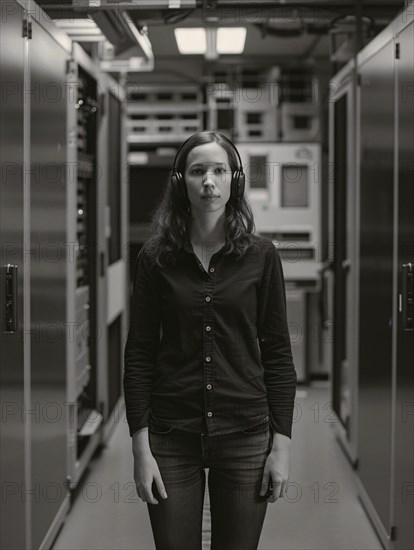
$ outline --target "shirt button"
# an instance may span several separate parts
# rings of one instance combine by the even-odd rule
[[[206,327],[206,331],[208,332],[211,331],[211,326],[207,325]]]
[[[207,302],[210,302],[211,299],[210,296],[207,295],[205,298],[206,303]]]
[[[214,269],[216,268],[212,267],[208,270],[212,273],[216,270]]]
[[[207,384],[207,386],[206,386],[208,390],[212,389],[212,385],[211,384]]]
[[[206,356],[205,358],[206,362],[210,362],[211,360],[211,356]]]
[[[207,415],[209,417],[210,417],[214,414],[212,412],[208,412]]]

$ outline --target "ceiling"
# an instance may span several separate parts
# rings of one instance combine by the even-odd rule
[[[404,6],[404,0],[350,1],[333,2],[328,0],[311,1],[281,0],[263,0],[259,2],[250,0],[143,0],[120,1],[101,0],[100,7],[96,7],[98,3],[85,0],[65,0],[59,3],[48,0],[38,0],[38,4],[53,18],[81,18],[92,14],[99,22],[99,12],[105,11],[115,16],[125,10],[138,30],[147,29],[147,35],[151,43],[154,56],[154,72],[137,74],[140,80],[177,79],[196,80],[209,71],[221,66],[264,67],[268,66],[293,67],[310,66],[329,61],[329,56],[332,51],[332,29],[341,17],[362,15],[368,26],[368,34],[361,40],[362,46],[390,22]],[[179,55],[174,35],[174,28],[185,26],[207,26],[247,26],[245,49],[243,55],[222,55],[216,60],[207,60],[201,55]],[[116,57],[122,60],[136,55],[136,47],[131,44]],[[344,34],[335,34],[336,47],[344,40]],[[167,6],[175,3],[181,7],[172,9]],[[91,48],[91,43],[83,45],[87,50]]]

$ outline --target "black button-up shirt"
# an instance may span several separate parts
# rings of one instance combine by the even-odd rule
[[[248,428],[270,416],[270,428],[291,438],[291,431],[297,378],[293,363],[286,313],[286,297],[282,266],[277,249],[269,239],[253,235],[253,244],[242,259],[233,254],[224,255],[222,248],[212,256],[207,272],[197,257],[188,238],[174,265],[162,268],[150,266],[143,247],[138,255],[135,270],[130,326],[124,356],[124,390],[127,420],[131,437],[138,430],[154,422],[196,433],[205,433],[210,436],[225,434]]]

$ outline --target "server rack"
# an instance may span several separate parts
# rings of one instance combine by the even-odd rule
[[[350,422],[344,422],[339,393],[345,389],[339,380],[336,389],[336,412],[340,421],[336,424],[339,438],[353,461],[356,472],[360,499],[386,550],[404,550],[414,546],[412,523],[414,508],[412,496],[414,452],[414,431],[412,414],[407,411],[414,401],[414,336],[412,308],[413,288],[413,257],[414,227],[412,215],[414,205],[412,152],[414,145],[414,98],[411,89],[414,70],[414,5],[410,4],[334,78],[333,82],[340,85],[331,112],[331,137],[337,149],[344,151],[343,139],[334,132],[336,101],[347,95],[349,101],[354,102],[348,135],[356,136],[354,154],[348,157],[348,171],[355,176],[355,186],[348,182],[347,197],[354,192],[355,207],[355,231],[348,232],[343,222],[335,226],[340,238],[344,229],[351,240],[351,257],[339,252],[337,275],[343,261],[353,275],[349,278],[337,278],[338,291],[334,294],[334,301],[342,301],[341,292],[354,304],[347,322],[342,318],[342,324],[355,349],[349,349],[349,342],[334,341],[334,358],[347,360],[350,366],[352,395]],[[331,211],[333,217],[335,200],[331,196]],[[350,320],[355,323],[354,331],[350,330]],[[341,322],[339,315],[333,320]]]
[[[127,205],[125,94],[123,87],[109,76],[99,71],[94,63],[78,44],[73,43],[68,75],[69,98],[68,105],[68,136],[72,136],[68,154],[73,185],[68,187],[68,241],[75,243],[74,263],[68,265],[68,303],[73,307],[67,324],[73,323],[76,328],[73,341],[68,344],[68,402],[72,408],[68,417],[68,484],[74,491],[95,450],[103,446],[121,416],[123,407],[122,388],[122,344],[125,340],[127,324],[127,222],[125,214]]]
[[[189,85],[170,85],[168,91],[159,86],[142,85],[138,91],[131,87],[128,96],[128,141],[132,146],[139,144],[145,147],[147,144],[172,143],[172,144],[183,141],[194,133],[202,130],[204,109],[202,103],[201,86]]]
[[[2,242],[9,242],[8,257],[2,257],[0,299],[7,312],[2,318],[2,361],[1,400],[14,406],[7,419],[1,426],[1,481],[13,490],[2,504],[1,543],[6,548],[47,548],[51,543],[69,507],[69,492],[66,482],[66,342],[69,332],[66,322],[66,266],[68,259],[65,218],[66,208],[66,110],[65,81],[66,63],[70,50],[70,39],[52,24],[33,2],[9,2],[1,4],[2,78],[17,85],[2,104],[2,150],[7,156],[1,159],[15,169],[9,181],[2,181],[1,194],[2,212],[0,229]],[[49,51],[48,64],[44,63],[44,50]],[[9,264],[18,266],[14,271]]]
[[[67,487],[65,483],[66,430],[65,415],[66,374],[65,370],[66,342],[69,333],[66,324],[66,275],[67,251],[64,246],[66,234],[65,217],[66,205],[65,196],[67,183],[65,170],[66,154],[66,96],[58,91],[64,90],[65,72],[68,50],[60,46],[41,20],[32,18],[29,55],[30,91],[49,90],[38,97],[32,95],[30,109],[30,166],[34,171],[30,176],[27,216],[30,229],[30,246],[31,252],[29,293],[28,300],[30,304],[30,380],[28,380],[30,408],[45,410],[38,418],[32,418],[30,424],[30,441],[31,489],[39,487],[44,495],[40,502],[32,501],[31,514],[31,527],[32,547],[41,547],[50,537],[49,530],[53,529],[55,519],[67,505]],[[44,63],[44,50],[50,51],[49,63]],[[44,492],[48,486],[52,494],[47,496]]]
[[[122,343],[125,339],[127,282],[126,265],[127,220],[126,133],[123,89],[110,77],[99,72],[93,60],[61,30],[57,28],[33,1],[1,3],[1,77],[14,84],[1,104],[1,136],[2,161],[9,170],[1,182],[1,236],[0,305],[2,313],[1,378],[1,405],[9,405],[7,417],[0,427],[2,483],[8,487],[7,498],[1,501],[1,546],[7,548],[49,548],[69,510],[73,493],[94,452],[105,443],[122,413],[121,373]],[[107,238],[105,213],[111,205],[113,220],[112,235]],[[116,325],[108,326],[112,314],[116,314]]]
[[[394,174],[398,182],[395,201],[398,214],[394,219],[394,282],[396,289],[394,296],[394,311],[398,312],[393,334],[395,374],[393,399],[395,406],[395,414],[393,421],[395,428],[392,444],[393,450],[392,473],[393,493],[392,512],[395,523],[394,538],[394,549],[400,550],[414,546],[414,535],[412,521],[414,514],[413,492],[414,482],[413,468],[414,462],[414,423],[413,419],[414,387],[414,224],[413,216],[414,206],[414,163],[413,159],[414,143],[414,23],[413,19],[414,5],[411,3],[411,22],[405,26],[398,28],[395,37],[397,52],[396,68],[397,130],[398,150],[395,157],[396,164]]]
[[[413,162],[408,151],[412,142],[414,105],[412,96],[403,97],[404,75],[412,77],[414,41],[414,20],[412,3],[369,45],[359,54],[357,60],[360,77],[360,130],[358,143],[361,151],[359,168],[360,210],[359,342],[358,351],[359,380],[358,399],[358,474],[362,500],[384,543],[395,549],[411,547],[413,542],[412,520],[414,509],[412,497],[404,499],[404,488],[413,484],[413,429],[412,418],[404,418],[402,411],[403,403],[414,401],[413,361],[414,333],[409,327],[405,327],[402,305],[409,306],[409,290],[402,285],[407,275],[404,266],[413,262],[413,252],[406,243],[413,242],[412,192],[408,174],[404,174],[404,163]],[[400,382],[405,379],[408,384],[404,387]],[[375,470],[378,477],[371,477]],[[400,438],[405,432],[407,439]]]
[[[395,129],[394,108],[394,42],[391,32],[389,37],[369,58],[358,64],[358,71],[361,76],[360,97],[360,144],[361,154],[359,170],[360,208],[359,231],[360,249],[359,289],[358,396],[358,474],[365,491],[370,495],[366,503],[372,503],[382,534],[391,539],[392,524],[391,519],[391,462],[392,366],[393,279],[394,158],[394,133]],[[381,111],[380,128],[375,121]]]
[[[77,44],[73,43],[70,58],[67,65],[68,100],[67,104],[68,162],[67,166],[71,173],[67,189],[67,241],[73,244],[72,261],[67,263],[67,278],[68,326],[74,326],[73,337],[68,343],[67,352],[67,401],[69,405],[69,413],[67,417],[68,444],[68,462],[67,481],[72,490],[79,480],[100,440],[100,426],[103,419],[97,395],[98,374],[97,369],[98,316],[97,309],[97,267],[99,263],[99,255],[97,233],[97,180],[99,176],[99,166],[97,156],[97,120],[99,112],[96,69],[90,59]]]

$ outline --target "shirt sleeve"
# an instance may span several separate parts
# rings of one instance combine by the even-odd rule
[[[131,437],[138,430],[148,426],[152,385],[154,372],[160,337],[160,292],[158,286],[158,279],[153,269],[149,266],[147,258],[142,247],[136,261],[134,276],[133,294],[130,317],[130,325],[124,353],[124,372],[123,385],[127,420]]]
[[[268,400],[271,426],[274,432],[281,433],[291,438],[294,404],[296,389],[297,377],[293,362],[290,339],[287,321],[285,284],[282,266],[278,251],[272,242],[271,247],[266,256],[264,273],[259,292],[259,304],[258,336]]]

